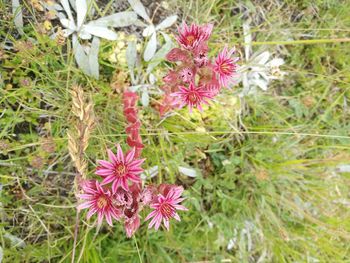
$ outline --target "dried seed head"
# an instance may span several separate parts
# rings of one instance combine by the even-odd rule
[[[63,31],[61,27],[59,27],[56,33],[55,42],[56,40],[57,45],[62,46],[65,44],[66,38]]]
[[[74,165],[83,179],[86,178],[87,163],[84,157],[84,153],[88,146],[88,142],[90,137],[91,132],[93,129],[95,121],[93,110],[93,105],[91,99],[86,98],[82,87],[78,85],[73,85],[71,90],[72,100],[72,111],[76,118],[74,121],[74,127],[67,132],[68,140],[68,147],[69,153],[74,163]]]

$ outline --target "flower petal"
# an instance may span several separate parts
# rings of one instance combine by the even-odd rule
[[[107,161],[103,160],[98,160],[98,163],[104,167],[110,169],[114,169],[114,165]]]
[[[112,162],[113,164],[114,162],[114,164],[118,162],[118,160],[115,154],[109,149],[107,149],[108,156],[109,158]]]
[[[176,221],[181,221],[181,220],[178,214],[176,212],[174,215],[174,219],[178,220]]]
[[[110,175],[113,175],[113,170],[103,169],[99,168],[101,169],[96,170],[95,174],[99,175],[103,177]]]
[[[146,221],[155,216],[158,212],[157,210],[153,210],[150,214],[148,214],[146,218],[143,220]]]
[[[163,218],[163,222],[167,230],[168,232],[169,230],[169,220],[165,218]]]
[[[118,162],[120,162],[124,163],[124,155],[120,145],[119,143],[117,146],[117,158]]]
[[[104,179],[101,183],[101,185],[105,185],[110,183],[115,180],[115,176],[113,174],[109,176],[104,178]]]
[[[135,147],[132,147],[132,148],[126,156],[126,158],[125,162],[128,164],[130,164],[134,158],[135,154]]]
[[[112,226],[113,226],[112,221],[111,215],[110,212],[106,212],[105,215],[106,220],[109,225]]]
[[[79,211],[83,209],[88,208],[92,206],[93,202],[89,201],[91,202],[85,202],[78,205],[77,208]]]

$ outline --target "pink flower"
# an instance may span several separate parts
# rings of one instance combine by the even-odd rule
[[[178,103],[177,99],[167,92],[166,92],[163,97],[161,101],[160,100],[156,106],[158,109],[160,116],[164,116],[166,113],[175,108],[179,107],[179,103]]]
[[[198,45],[207,40],[210,38],[213,26],[212,24],[208,24],[203,26],[199,26],[195,24],[193,24],[189,27],[184,23],[183,22],[182,27],[183,28],[178,28],[179,36],[176,38],[179,44],[184,48],[191,51],[198,47]]]
[[[180,186],[168,185],[163,192],[158,195],[155,201],[151,203],[150,207],[154,209],[145,219],[146,221],[152,218],[149,224],[149,228],[155,227],[156,230],[158,230],[163,220],[165,228],[169,231],[169,220],[174,217],[178,221],[182,221],[176,211],[181,210],[187,211],[187,208],[179,204],[179,203],[185,199],[180,197],[184,189]]]
[[[195,107],[199,108],[199,110],[202,110],[201,104],[203,103],[208,104],[208,103],[206,99],[211,99],[211,93],[206,90],[202,87],[201,86],[197,87],[195,85],[192,81],[187,89],[185,86],[179,86],[179,91],[172,94],[172,96],[177,97],[181,102],[180,107],[184,107],[183,106],[188,104],[190,112],[192,112],[192,108]]]
[[[233,58],[231,57],[234,52],[235,52],[235,48],[233,48],[229,51],[228,52],[227,47],[225,47],[219,54],[214,63],[213,68],[214,70],[218,75],[219,82],[221,86],[226,86],[233,81],[232,80],[232,79],[235,75],[237,70],[237,66],[236,62],[237,62],[239,58]]]
[[[118,188],[116,192],[114,194],[114,203],[115,205],[124,209],[124,208],[128,208],[132,206],[133,200],[132,195],[130,191],[126,191],[122,188]]]
[[[138,97],[137,93],[129,91],[125,91],[123,94],[123,103],[125,108],[131,107],[135,107],[134,106],[136,103],[138,99]]]
[[[141,184],[137,184],[135,183],[130,186],[130,190],[129,193],[132,197],[131,201],[132,201],[130,206],[126,206],[124,212],[124,219],[125,217],[124,226],[127,237],[131,237],[136,231],[139,228],[140,224],[140,220],[139,213],[140,209],[142,209],[140,202],[141,194]]]
[[[128,180],[135,182],[140,182],[139,174],[144,170],[140,167],[145,159],[135,159],[135,148],[128,152],[125,156],[119,144],[117,146],[117,154],[115,155],[111,150],[107,150],[110,162],[103,160],[99,160],[98,162],[101,166],[97,167],[96,174],[105,177],[101,184],[103,185],[107,184],[112,183],[112,190],[115,194],[120,185],[124,190],[129,191]]]
[[[140,198],[140,202],[143,206],[148,205],[151,203],[154,198],[156,193],[157,193],[157,188],[155,186],[151,185],[145,187],[141,193]]]
[[[97,213],[98,217],[98,224],[101,225],[104,217],[109,225],[112,226],[112,218],[119,220],[121,217],[121,211],[114,205],[114,201],[113,194],[108,190],[103,188],[97,180],[92,184],[92,180],[87,181],[89,182],[84,182],[80,185],[83,191],[83,194],[78,194],[79,198],[86,200],[85,202],[78,205],[77,209],[79,210],[89,208],[87,215],[88,220],[93,214]]]
[[[140,135],[139,132],[141,124],[141,123],[137,118],[136,121],[132,123],[133,122],[129,123],[129,124],[126,129],[126,133],[128,134],[127,140],[126,140],[128,145],[131,147],[135,147],[135,157],[138,158],[141,154],[141,152],[144,147],[143,143],[142,145],[142,140]]]
[[[141,154],[141,152],[144,147],[143,143],[142,145],[142,140],[138,130],[132,130],[129,134],[126,140],[127,144],[131,147],[135,148],[135,158],[138,158]]]
[[[140,226],[140,219],[138,215],[134,215],[133,217],[125,219],[124,226],[126,233],[127,237],[130,238],[137,230]]]
[[[183,68],[180,72],[179,75],[181,78],[183,82],[188,83],[193,82],[194,80],[194,71],[190,68],[188,67]]]
[[[171,62],[183,61],[182,62],[189,60],[189,56],[188,52],[183,50],[179,48],[174,48],[166,55],[166,59]]]
[[[142,123],[138,120],[137,120],[134,122],[129,124],[126,128],[126,130],[125,128],[127,134],[132,133],[134,131],[139,131],[141,124]]]
[[[138,120],[137,115],[137,109],[133,107],[127,107],[129,108],[125,108],[123,112],[128,122],[134,123],[135,122]]]
[[[208,47],[206,43],[202,42],[194,51],[194,64],[198,67],[200,68],[208,64],[209,63],[209,59],[207,54],[208,52]]]
[[[201,86],[206,90],[211,93],[211,96],[214,97],[218,94],[221,88],[219,81],[217,80],[215,72],[213,72],[212,67],[212,65],[208,65],[199,69],[198,74],[200,75],[200,79],[199,84]]]

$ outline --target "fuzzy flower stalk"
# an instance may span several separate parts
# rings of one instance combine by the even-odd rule
[[[144,146],[139,132],[141,123],[137,115],[137,107],[138,97],[136,93],[126,91],[123,95],[123,113],[128,124],[126,128],[127,138],[127,143],[130,148],[128,151],[124,152],[120,144],[116,145],[116,150],[107,149],[108,160],[97,160],[98,165],[95,174],[101,179],[80,180],[79,185],[80,193],[77,195],[79,199],[78,210],[87,209],[87,220],[96,215],[97,217],[97,224],[101,225],[105,219],[108,225],[113,226],[113,220],[123,224],[127,237],[131,237],[139,229],[142,218],[140,214],[144,209],[153,209],[145,219],[146,221],[152,218],[148,228],[150,228],[154,225],[156,230],[158,230],[162,221],[166,229],[169,230],[171,217],[179,221],[180,219],[177,210],[188,210],[180,204],[184,200],[181,196],[183,189],[181,186],[162,184],[160,186],[150,185],[143,186],[140,175],[143,171],[142,166],[145,160],[140,158]]]
[[[181,108],[187,105],[191,113],[193,108],[197,108],[202,111],[202,105],[206,104],[216,96],[223,87],[231,87],[238,80],[237,71],[238,65],[236,64],[238,58],[234,57],[235,49],[233,48],[229,50],[226,46],[215,58],[211,58],[207,55],[209,51],[208,42],[212,34],[213,24],[201,25],[193,24],[189,26],[184,23],[178,29],[178,35],[176,39],[180,47],[172,49],[166,56],[167,61],[176,63],[175,68],[169,71],[167,75],[163,78],[164,84],[162,88],[164,95],[159,104],[158,109],[161,115],[175,108]]]

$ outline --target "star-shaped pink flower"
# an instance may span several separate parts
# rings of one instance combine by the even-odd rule
[[[117,154],[114,154],[111,150],[107,149],[110,162],[104,160],[100,160],[97,162],[101,165],[96,168],[96,174],[104,178],[101,184],[104,185],[112,183],[112,190],[114,194],[120,185],[120,187],[127,191],[129,190],[128,181],[129,180],[133,182],[140,182],[139,174],[143,172],[141,165],[145,159],[135,159],[135,148],[132,148],[125,156],[119,144],[117,146]]]

